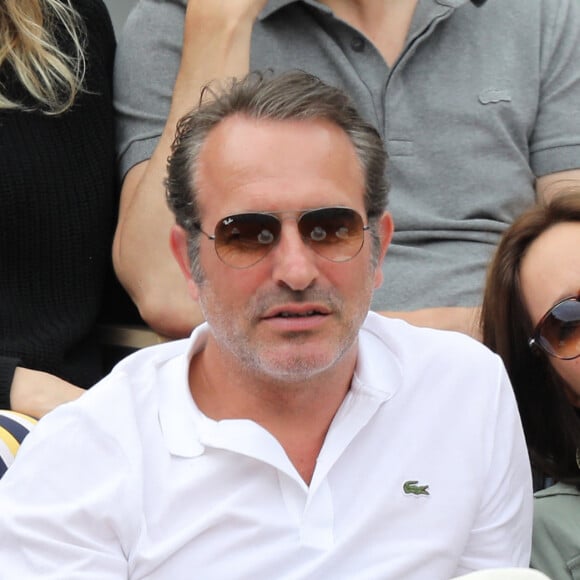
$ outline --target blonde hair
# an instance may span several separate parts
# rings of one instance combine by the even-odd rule
[[[84,53],[85,33],[84,23],[79,15],[70,4],[70,0],[0,0],[0,71],[9,67],[35,103],[30,106],[12,99],[10,95],[5,95],[0,85],[0,109],[40,110],[46,114],[56,115],[65,111],[71,107],[77,95],[82,88],[86,65]],[[72,49],[68,55],[59,44],[63,37],[69,41]],[[57,28],[61,28],[63,32],[59,32],[57,37]]]

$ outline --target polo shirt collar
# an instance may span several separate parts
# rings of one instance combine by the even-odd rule
[[[398,349],[398,342],[385,332],[385,317],[370,311],[359,333],[359,346],[357,358],[357,364],[351,387],[351,392],[359,392],[375,398],[382,403],[393,397],[403,383],[403,374],[400,362],[401,358]]]
[[[208,332],[207,324],[205,323],[196,328],[188,341],[188,345],[184,352],[176,357],[171,358],[158,367],[156,380],[159,385],[159,422],[169,452],[173,455],[184,457],[193,457],[201,455],[205,449],[199,440],[198,423],[202,416],[193,399],[189,387],[189,368],[192,357],[205,346]]]
[[[472,0],[435,0],[435,3],[444,6],[451,8],[457,8],[471,1]]]
[[[301,2],[314,7],[324,12],[331,14],[332,10],[324,4],[315,0],[270,0],[260,14],[258,20],[264,20],[279,10],[291,4]],[[420,4],[426,1],[433,4],[437,4],[454,9],[459,7],[471,1],[472,0],[419,0]]]
[[[575,485],[561,482],[559,482],[547,488],[540,490],[535,493],[535,497],[539,498],[550,497],[561,495],[580,496],[580,491]]]
[[[185,352],[162,363],[158,367],[156,381],[159,385],[159,423],[169,452],[173,455],[183,457],[195,457],[204,453],[203,439],[212,435],[207,430],[215,429],[215,422],[209,419],[199,410],[192,397],[189,387],[189,369],[191,358],[205,346],[209,330],[205,322],[196,328],[187,342]],[[337,420],[354,412],[358,419],[354,421],[347,417],[346,424],[340,429],[353,430],[352,435],[377,412],[378,408],[395,394],[402,382],[403,375],[399,363],[399,358],[392,344],[388,344],[381,335],[384,332],[381,327],[383,317],[370,312],[359,334],[359,349],[357,365],[350,390],[337,414]],[[227,429],[227,425],[221,425],[220,430]]]
[[[279,10],[291,4],[302,2],[305,4],[312,6],[324,12],[331,14],[333,12],[327,6],[315,0],[270,0],[260,14],[258,20],[264,20]]]

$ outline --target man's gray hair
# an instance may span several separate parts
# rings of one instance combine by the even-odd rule
[[[327,120],[342,128],[354,146],[365,176],[365,207],[373,236],[374,256],[378,256],[378,221],[386,208],[388,187],[385,175],[387,157],[380,134],[360,116],[349,97],[342,91],[325,83],[313,75],[300,71],[292,71],[280,75],[254,72],[241,79],[234,79],[218,90],[209,85],[203,89],[199,105],[179,121],[167,167],[167,177],[165,181],[168,203],[176,218],[176,222],[189,233],[189,251],[194,279],[201,282],[202,276],[198,260],[199,232],[194,226],[200,223],[200,214],[197,199],[196,175],[200,153],[210,131],[225,119],[234,115],[242,115],[252,119],[285,120]]]

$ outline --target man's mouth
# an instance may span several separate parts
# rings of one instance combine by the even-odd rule
[[[281,312],[275,316],[285,318],[300,318],[319,315],[322,315],[322,313],[314,310],[312,310],[305,312],[301,313],[293,312]]]
[[[324,316],[330,315],[331,311],[329,308],[323,305],[315,304],[312,303],[307,305],[290,304],[277,306],[269,309],[263,313],[262,317],[265,319],[300,319]]]

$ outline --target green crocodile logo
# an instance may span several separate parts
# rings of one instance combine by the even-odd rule
[[[421,495],[430,495],[428,490],[429,486],[427,485],[418,485],[418,480],[410,480],[404,482],[403,486],[403,490],[405,494]]]

